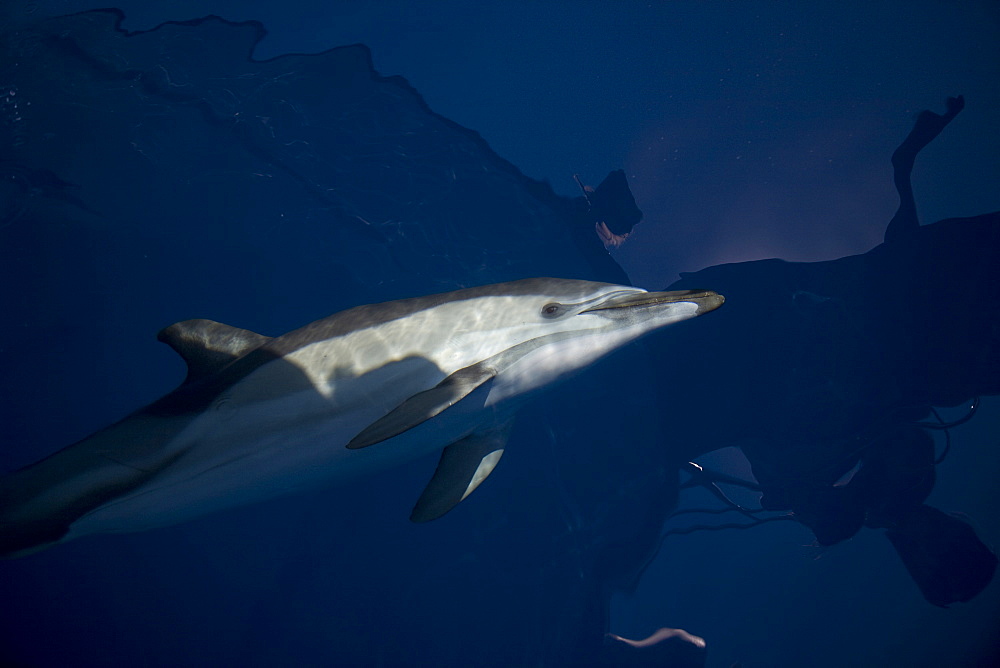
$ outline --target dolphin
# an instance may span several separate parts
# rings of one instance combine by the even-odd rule
[[[0,555],[16,556],[88,534],[142,530],[177,523],[206,513],[364,475],[443,449],[438,467],[410,515],[416,523],[438,518],[464,499],[491,473],[503,452],[512,414],[524,398],[647,332],[718,308],[725,299],[712,291],[649,292],[633,287],[569,279],[535,278],[352,308],[274,338],[204,319],[178,322],[157,335],[187,361],[188,375],[179,388],[116,423],[0,480]]]

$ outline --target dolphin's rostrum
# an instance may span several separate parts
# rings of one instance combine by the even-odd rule
[[[536,278],[353,308],[273,339],[208,320],[190,320],[167,327],[159,336],[186,360],[189,374],[180,388],[107,428],[0,480],[0,554],[17,555],[90,533],[132,531],[175,523],[209,512],[369,473],[444,448],[438,467],[410,517],[421,522],[442,516],[474,490],[491,472],[502,454],[512,414],[523,398],[650,330],[718,308],[724,299],[712,291],[650,292],[630,287],[576,280]]]

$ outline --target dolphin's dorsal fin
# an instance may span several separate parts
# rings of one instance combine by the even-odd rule
[[[510,420],[490,431],[474,433],[446,447],[443,451],[434,475],[421,495],[410,516],[412,522],[425,522],[438,518],[448,512],[477,488],[480,483],[488,477],[499,461],[503,453],[512,422]]]
[[[194,319],[176,323],[160,331],[156,338],[172,347],[188,364],[188,374],[185,380],[185,385],[217,371],[231,362],[267,342],[270,338],[251,331],[230,326],[206,319]]]
[[[436,416],[468,395],[476,389],[497,375],[497,371],[490,359],[456,371],[448,376],[433,388],[413,395],[383,417],[371,424],[351,440],[346,446],[350,449],[358,449],[370,446],[398,435]]]

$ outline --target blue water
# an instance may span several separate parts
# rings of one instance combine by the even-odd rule
[[[913,180],[921,223],[997,210],[1000,17],[993,3],[893,3],[815,8],[790,3],[485,5],[386,3],[364,10],[349,4],[192,2],[124,4],[124,13],[52,19],[90,6],[66,2],[12,3],[3,13],[0,59],[0,282],[3,431],[0,471],[16,471],[151,402],[183,380],[184,364],[154,336],[172,322],[201,316],[273,336],[352,306],[531,276],[552,275],[666,288],[682,273],[769,257],[817,265],[877,247],[897,204],[889,158],[923,108],[943,113],[945,96],[964,94],[967,107],[918,158]],[[849,540],[825,547],[798,521],[718,532],[659,536],[704,517],[680,516],[664,523],[687,454],[727,448],[698,460],[718,471],[750,478],[738,441],[815,426],[818,440],[852,420],[876,420],[887,397],[871,364],[848,373],[870,344],[918,350],[906,374],[944,362],[929,395],[964,381],[959,370],[975,353],[983,385],[949,401],[943,419],[961,418],[974,394],[991,395],[995,339],[935,347],[957,324],[940,316],[956,298],[917,279],[958,258],[955,245],[943,245],[888,297],[850,271],[800,299],[801,334],[745,352],[709,344],[767,331],[769,323],[739,309],[799,290],[745,270],[721,312],[649,337],[545,395],[522,411],[503,461],[484,485],[444,519],[422,526],[406,520],[437,459],[433,456],[357,484],[296,495],[145,533],[90,537],[0,564],[0,664],[33,666],[180,665],[578,665],[597,655],[605,632],[642,639],[661,627],[682,628],[707,640],[707,666],[994,665],[1000,593],[995,581],[970,602],[941,609],[926,602],[881,531],[864,528]],[[927,504],[966,514],[985,544],[999,541],[995,444],[1000,433],[1000,403],[985,395],[974,419],[950,432],[952,445]],[[622,167],[645,218],[623,245],[608,251],[572,214],[573,174],[592,185]],[[911,305],[919,329],[901,338],[893,320],[848,338],[830,296],[854,279],[848,316],[880,303]],[[971,275],[968,291],[985,295],[967,322],[995,322],[996,270],[988,263]],[[811,402],[774,379],[794,378],[807,389],[821,367],[834,389]],[[680,493],[680,508],[719,503],[699,487]],[[772,357],[790,363],[770,375],[758,367]],[[153,28],[211,14],[228,19]]]

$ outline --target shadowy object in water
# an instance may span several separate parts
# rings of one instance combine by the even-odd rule
[[[865,254],[827,262],[797,263],[767,260],[718,266],[683,276],[670,290],[703,283],[727,294],[727,311],[710,327],[677,334],[714,355],[691,362],[670,357],[670,368],[689,383],[677,389],[688,406],[727,406],[727,420],[689,410],[685,418],[700,429],[688,435],[693,445],[686,458],[727,445],[739,445],[749,459],[763,494],[761,506],[770,511],[790,510],[826,546],[848,539],[864,527],[884,529],[927,599],[938,606],[969,599],[990,582],[997,558],[960,519],[923,506],[935,482],[935,445],[926,430],[942,427],[926,420],[935,406],[957,406],[978,396],[1000,393],[1000,279],[996,259],[1000,253],[1000,213],[919,226],[909,181],[915,155],[963,108],[963,98],[950,98],[946,115],[923,112],[892,159],[901,204],[887,231],[886,242]]]
[[[577,198],[580,205],[576,207],[576,215],[592,223],[598,236],[606,248],[618,247],[629,237],[635,225],[641,221],[643,214],[636,204],[623,170],[612,170],[596,189],[583,184],[578,175],[573,175],[583,194],[583,198]]]
[[[945,608],[951,603],[969,601],[989,584],[997,568],[997,557],[976,535],[971,526],[959,516],[945,513],[926,504],[898,518],[886,532],[887,537],[896,549],[911,576],[918,585],[927,601]]]
[[[899,207],[887,227],[884,238],[886,242],[900,239],[919,228],[919,223],[912,189],[911,176],[917,154],[935,138],[965,106],[964,96],[946,98],[946,113],[941,115],[929,110],[921,111],[910,133],[893,154],[891,160],[894,170],[894,183],[900,199]]]

